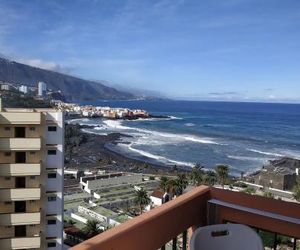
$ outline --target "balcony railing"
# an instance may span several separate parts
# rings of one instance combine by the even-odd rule
[[[228,222],[244,224],[257,228],[298,239],[300,238],[300,204],[288,202],[240,193],[203,186],[201,186],[161,206],[139,216],[123,224],[96,236],[72,248],[74,250],[118,249],[127,250],[138,250],[142,249],[147,250],[164,249],[165,244],[173,240],[173,249],[176,249],[177,236],[183,234],[182,247],[185,250],[188,243],[186,236],[186,230],[190,236],[195,228],[211,224]]]
[[[4,214],[0,214],[0,225],[8,226],[21,225],[25,225],[40,224],[41,220],[41,216],[40,212],[35,212],[37,213],[20,213]]]
[[[0,150],[5,151],[9,151],[20,150],[24,151],[29,150],[40,150],[41,148],[41,138],[0,138]]]
[[[41,245],[41,238],[39,237],[15,237],[17,238],[5,239],[0,239],[0,243],[1,249],[40,249]]]
[[[37,112],[0,112],[0,124],[6,124],[4,125],[15,124],[32,124],[32,125],[41,123],[41,113]]]
[[[13,201],[32,200],[40,200],[41,196],[41,189],[39,188],[18,188],[16,189],[0,189],[0,201]]]
[[[0,164],[0,176],[28,176],[33,175],[35,176],[40,175],[41,171],[41,164],[39,163],[13,163],[9,164]]]

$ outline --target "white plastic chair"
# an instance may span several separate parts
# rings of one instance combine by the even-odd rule
[[[262,250],[264,249],[261,238],[259,236],[254,230],[247,226],[239,224],[217,224],[219,225],[214,225],[202,227],[198,228],[193,234],[190,243],[190,249],[193,250]]]

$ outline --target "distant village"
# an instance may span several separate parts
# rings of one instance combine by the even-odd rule
[[[30,96],[37,100],[50,99],[52,105],[59,110],[64,111],[67,118],[76,118],[83,117],[94,118],[101,117],[109,119],[128,119],[149,118],[154,116],[150,115],[147,111],[139,109],[118,108],[106,107],[96,107],[91,105],[87,105],[83,106],[73,103],[67,103],[60,100],[56,100],[51,97],[53,93],[62,94],[61,91],[53,91],[47,88],[47,84],[41,81],[37,83],[37,86],[27,86],[22,84],[18,84],[0,81],[0,87],[1,91],[14,91],[26,96]],[[163,117],[162,115],[158,117]]]
[[[106,107],[101,107],[89,105],[82,106],[77,104],[71,103],[66,103],[59,101],[53,101],[54,105],[60,110],[64,111],[67,117],[71,118],[80,117],[85,117],[92,118],[101,117],[111,119],[129,119],[148,118],[153,117],[147,111],[139,109],[118,108]]]

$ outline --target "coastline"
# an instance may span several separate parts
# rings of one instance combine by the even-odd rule
[[[84,131],[84,129],[98,127],[94,125],[78,125],[80,131],[86,136],[86,141],[77,147],[75,147],[71,162],[65,164],[67,168],[76,168],[84,170],[91,169],[95,170],[102,169],[113,171],[118,171],[151,174],[175,174],[178,172],[191,172],[191,167],[178,166],[175,170],[173,167],[162,164],[151,162],[151,158],[143,160],[134,158],[111,149],[110,145],[116,145],[121,138],[130,137],[130,135],[119,133],[110,133],[106,135],[102,135],[95,133]],[[77,126],[73,124],[69,124],[66,126]]]

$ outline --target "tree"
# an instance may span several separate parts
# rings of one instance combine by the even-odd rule
[[[226,165],[217,165],[216,167],[216,171],[218,178],[219,182],[222,186],[224,189],[224,186],[228,177],[229,169],[230,168]]]
[[[294,198],[298,201],[300,201],[300,177],[298,177],[296,181],[296,184],[293,189],[293,194]]]
[[[151,200],[148,195],[146,190],[144,188],[140,188],[140,189],[135,190],[135,202],[140,208],[140,214],[142,214],[143,210],[145,207],[146,206],[150,204]]]
[[[204,177],[204,172],[202,168],[203,167],[197,164],[193,167],[191,174],[190,173],[190,178],[192,182],[192,183],[194,186],[198,186],[202,184]]]
[[[184,189],[187,187],[188,183],[188,182],[187,178],[185,174],[178,174],[177,178],[169,181],[169,185],[172,192],[178,196],[183,194]]]
[[[87,238],[90,238],[102,232],[102,231],[99,226],[97,221],[95,220],[88,220],[87,223],[83,229],[83,231],[87,236]]]
[[[212,186],[216,183],[217,179],[216,173],[214,171],[210,170],[206,172],[203,178],[205,184],[208,185]]]
[[[168,190],[169,184],[169,178],[165,176],[162,176],[160,179],[160,188],[165,192],[169,191]]]

